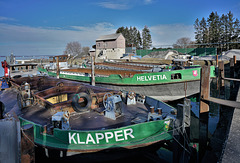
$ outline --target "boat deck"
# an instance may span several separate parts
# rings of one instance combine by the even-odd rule
[[[103,63],[95,63],[96,66],[100,66],[111,67],[123,69],[130,70],[151,70],[151,67],[143,65],[139,66],[141,65],[133,65],[118,63],[113,63],[105,62]]]
[[[123,77],[131,77],[136,74],[146,73],[147,72],[128,70],[119,70],[103,69],[95,69],[95,74],[97,75],[101,75],[108,76],[113,74],[120,75]],[[67,72],[80,73],[84,73],[91,74],[91,72],[92,70],[88,68],[79,68],[75,69],[71,68],[73,69],[64,69],[60,71],[63,72]]]
[[[148,113],[148,109],[145,105],[141,104],[137,103],[139,104],[133,106],[133,105],[128,106],[124,104],[123,111],[123,115],[114,120],[107,118],[102,114],[98,112],[99,109],[104,111],[104,107],[94,110],[87,111],[83,113],[72,112],[70,115],[70,120],[69,118],[70,125],[72,130],[94,130],[109,129],[123,127],[132,124],[132,120],[133,120],[138,117],[144,118],[147,120]],[[26,108],[25,108],[20,112],[19,112],[21,117],[27,120],[34,122],[34,123],[42,125],[42,126],[49,125],[53,114],[54,112],[50,109],[42,108],[41,106],[35,105],[37,106],[33,106]]]
[[[68,110],[70,114],[69,122],[72,130],[97,130],[117,128],[127,126],[132,124],[139,123],[147,121],[148,116],[149,108],[148,104],[136,103],[136,105],[127,105],[124,103],[125,99],[123,99],[122,106],[122,114],[114,120],[111,119],[104,116],[104,107],[102,101],[103,95],[112,90],[99,87],[85,86],[78,82],[74,82],[66,80],[57,80],[53,78],[44,78],[45,82],[40,80],[41,78],[38,77],[34,78],[25,78],[15,79],[15,82],[21,83],[25,80],[30,83],[32,89],[36,89],[39,84],[43,84],[42,89],[46,86],[48,86],[47,91],[43,90],[35,94],[40,96],[43,98],[42,94],[46,96],[49,94],[56,92],[61,93],[67,91],[64,89],[68,89],[69,93],[76,95],[76,90],[72,92],[69,88],[75,88],[79,87],[83,91],[85,87],[93,92],[94,96],[98,96],[98,104],[96,108],[92,108],[87,111],[83,112],[75,112],[71,107],[70,109],[66,106],[62,105],[64,111]],[[1,100],[5,105],[7,109],[6,112],[12,110],[19,116],[27,120],[43,126],[47,126],[51,125],[51,119],[53,115],[61,110],[55,108],[53,104],[52,107],[45,107],[38,103],[34,105],[20,109],[18,103],[17,94],[19,94],[18,89],[10,88],[2,92],[1,96]],[[62,87],[61,92],[56,83],[59,83],[59,81],[64,82],[64,86]],[[169,113],[163,113],[164,118]],[[117,93],[119,91],[115,91],[113,94]],[[68,101],[65,102],[69,103]]]

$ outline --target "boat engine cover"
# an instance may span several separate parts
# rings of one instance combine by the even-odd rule
[[[105,117],[109,118],[113,120],[116,120],[116,114],[121,115],[122,113],[122,100],[120,95],[114,95],[109,97],[108,97],[106,101],[105,116]]]

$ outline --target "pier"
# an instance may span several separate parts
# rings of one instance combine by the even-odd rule
[[[239,129],[240,125],[239,121],[240,107],[239,85],[240,77],[239,70],[240,62],[236,60],[236,56],[230,60],[228,71],[229,77],[224,77],[224,62],[218,62],[218,68],[217,87],[219,94],[219,98],[210,97],[209,86],[209,77],[207,73],[209,68],[204,66],[202,69],[203,72],[201,78],[201,85],[200,108],[200,130],[199,153],[199,162],[229,162],[230,160],[233,162],[237,162],[240,155],[240,147],[235,144],[238,142],[239,137]],[[207,127],[208,121],[209,102],[221,105],[220,106],[220,118],[216,130],[211,138],[208,143],[208,135],[207,137],[208,129]],[[226,80],[230,81],[230,86],[229,95],[226,94],[225,88]]]

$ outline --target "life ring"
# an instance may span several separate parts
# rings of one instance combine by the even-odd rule
[[[132,100],[136,95],[137,94],[133,91],[130,91],[128,94],[128,98]]]
[[[72,99],[72,105],[73,109],[77,112],[84,112],[90,109],[92,102],[92,100],[89,94],[82,92],[81,93],[75,94]]]

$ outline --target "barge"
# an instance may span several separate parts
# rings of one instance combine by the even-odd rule
[[[165,101],[171,101],[179,99],[190,96],[196,94],[200,92],[200,75],[201,67],[197,65],[195,66],[177,65],[173,65],[161,67],[154,65],[139,64],[126,65],[126,63],[96,63],[95,76],[95,82],[97,86],[118,90],[133,91],[137,93],[142,95],[151,97],[158,100]],[[65,68],[60,70],[57,76],[57,69],[51,69],[43,67],[38,67],[39,72],[45,73],[50,76],[73,80],[87,83],[91,83],[92,79],[91,68]],[[215,77],[215,67],[211,65],[211,77]]]
[[[103,151],[122,150],[126,150],[142,148],[172,139],[172,130],[171,125],[176,117],[176,110],[172,107],[163,102],[154,99],[150,97],[137,95],[133,92],[119,91],[89,85],[73,81],[43,76],[36,76],[32,77],[16,77],[11,79],[11,89],[4,91],[5,96],[1,99],[6,106],[17,104],[11,111],[16,113],[20,120],[21,127],[29,124],[33,125],[34,131],[34,143],[47,151],[52,150],[58,151],[65,158],[72,156],[77,156],[86,153],[94,153]],[[11,97],[12,100],[7,99]]]

